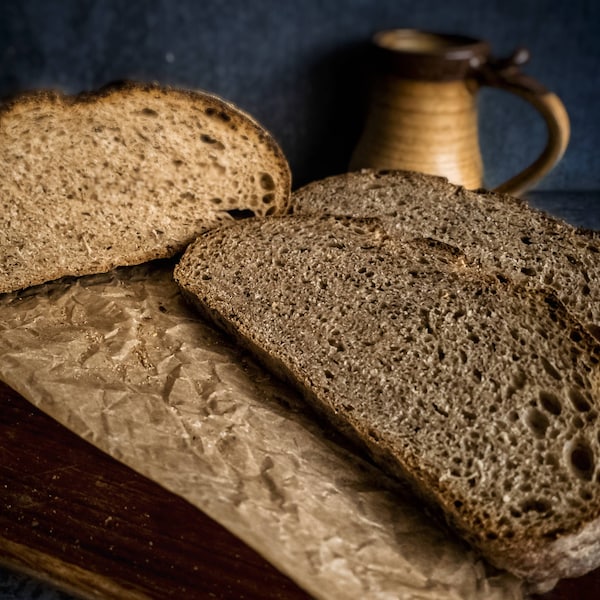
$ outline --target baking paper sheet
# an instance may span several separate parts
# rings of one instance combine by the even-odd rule
[[[494,572],[469,549],[432,521],[404,489],[351,451],[309,413],[292,390],[274,380],[228,340],[204,322],[184,302],[172,278],[172,263],[164,262],[121,269],[108,274],[55,283],[0,297],[0,378],[49,415],[107,453],[184,498],[240,537],[318,599],[459,599],[512,600],[524,597],[519,581],[507,574]]]

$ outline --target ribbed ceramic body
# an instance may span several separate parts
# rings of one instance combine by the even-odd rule
[[[390,75],[380,77],[373,89],[368,116],[362,136],[354,152],[351,164],[352,169],[367,167],[404,169],[445,176],[451,181],[471,189],[482,186],[483,168],[478,136],[476,96],[478,87],[477,82],[472,79],[453,81],[423,81],[406,79]]]
[[[372,67],[375,78],[369,110],[365,126],[350,163],[351,170],[365,167],[413,170],[446,177],[451,182],[472,189],[483,187],[483,167],[479,143],[476,95],[481,84],[511,91],[533,105],[546,122],[548,137],[545,148],[536,160],[496,189],[503,192],[518,194],[532,186],[554,167],[566,149],[570,133],[568,116],[560,99],[537,82],[520,71],[520,65],[527,61],[530,54],[524,49],[518,49],[508,59],[498,60],[490,57],[490,48],[486,42],[462,36],[437,34],[406,29],[379,32],[374,38]]]

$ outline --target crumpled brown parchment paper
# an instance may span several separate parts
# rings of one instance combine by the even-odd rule
[[[325,599],[457,599],[514,600],[522,597],[521,583],[506,573],[493,573],[476,555],[432,521],[399,485],[351,452],[311,416],[293,391],[271,378],[223,336],[200,319],[183,301],[172,279],[172,263],[151,263],[106,274],[46,285],[22,293],[0,296],[0,378],[45,412],[94,445],[198,507],[249,544],[316,598]]]

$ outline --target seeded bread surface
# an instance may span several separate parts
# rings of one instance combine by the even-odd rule
[[[296,214],[327,212],[334,214],[379,217],[390,233],[405,238],[427,236],[457,246],[472,260],[487,268],[498,269],[532,287],[549,287],[596,338],[600,340],[600,233],[575,228],[567,223],[528,206],[525,201],[509,196],[486,191],[469,191],[440,177],[401,171],[379,171],[366,169],[313,182],[296,191],[293,196],[293,209]]]
[[[240,216],[277,214],[287,210],[290,188],[290,171],[284,156],[272,137],[253,119],[226,101],[203,92],[172,89],[153,85],[126,83],[107,87],[95,93],[67,96],[47,90],[24,95],[2,105],[0,112],[0,294],[66,276],[90,274],[177,254],[194,238],[208,228]]]
[[[375,219],[295,216],[243,222],[205,234],[189,247],[174,272],[178,284],[199,310],[253,351],[269,368],[298,387],[308,401],[337,428],[368,449],[375,460],[388,471],[411,482],[416,491],[443,512],[447,521],[491,562],[543,587],[557,578],[578,576],[600,565],[600,349],[592,336],[574,319],[552,292],[531,289],[486,273],[451,246],[427,239],[404,242],[393,236]]]

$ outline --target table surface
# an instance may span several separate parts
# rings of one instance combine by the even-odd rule
[[[17,599],[67,600],[72,593],[85,597],[127,598],[308,599],[307,594],[250,548],[196,508],[98,450],[38,410],[0,381],[0,600]],[[600,230],[600,192],[533,194],[530,202],[578,225]],[[597,600],[600,596],[600,569],[582,578],[562,581],[553,591],[539,598],[545,600]]]

